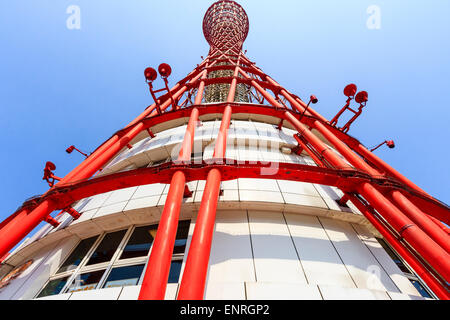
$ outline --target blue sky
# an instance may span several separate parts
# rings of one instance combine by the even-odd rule
[[[45,161],[53,161],[57,167],[55,174],[62,177],[83,159],[79,154],[66,155],[65,149],[72,144],[87,152],[91,151],[143,111],[152,102],[143,78],[143,70],[148,66],[156,67],[164,61],[173,67],[172,84],[188,74],[209,50],[201,29],[203,15],[213,1],[89,0],[2,0],[0,4],[0,140],[1,148],[0,166],[3,170],[3,182],[0,187],[0,220],[6,218],[28,197],[45,192],[49,188],[42,179]],[[450,80],[450,45],[448,40],[450,28],[450,0],[413,1],[317,0],[312,1],[286,0],[240,0],[250,18],[250,32],[245,45],[249,58],[281,84],[304,99],[313,93],[320,99],[315,109],[331,120],[344,104],[343,88],[350,83],[356,83],[359,89],[369,91],[369,102],[363,114],[352,127],[350,134],[358,138],[369,148],[387,139],[394,139],[397,146],[395,150],[379,149],[377,154],[429,193],[446,203],[450,202],[448,159]],[[67,7],[77,4],[81,10],[81,30],[70,30],[66,27]],[[371,4],[381,8],[381,30],[369,30],[365,24],[369,16],[366,11]]]

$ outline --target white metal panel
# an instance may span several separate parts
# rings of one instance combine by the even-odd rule
[[[248,211],[249,218],[256,273],[256,278],[258,282],[275,282],[298,283],[305,283],[307,282],[295,249],[282,213],[278,212]]]
[[[245,287],[244,283],[223,283],[209,282],[206,287],[205,294],[205,300],[245,300],[246,298]]]
[[[239,189],[242,190],[253,190],[266,191],[270,191],[279,192],[280,191],[277,184],[276,180],[264,179],[257,179],[239,178],[238,181]]]
[[[417,290],[412,284],[403,274],[403,273],[397,266],[392,259],[383,248],[380,244],[364,226],[353,224],[353,226],[361,239],[366,245],[371,252],[389,275],[400,291],[402,293],[409,295],[420,296],[420,294]],[[395,292],[399,292],[397,289]]]
[[[121,202],[128,201],[136,191],[138,187],[133,187],[129,188],[123,189],[113,191],[108,199],[104,202],[102,206],[106,206],[114,204]]]
[[[384,291],[380,291],[365,289],[353,288],[349,288],[333,286],[326,286],[320,285],[319,288],[324,300],[390,300],[389,295]]]
[[[111,192],[107,192],[109,193],[105,193],[101,194],[91,197],[89,201],[83,208],[80,213],[86,212],[91,210],[96,209],[102,206],[103,204],[107,199],[110,196]]]
[[[135,199],[147,197],[152,196],[157,196],[161,195],[165,187],[165,184],[161,184],[157,183],[159,184],[154,184],[139,186],[131,198],[131,199]]]
[[[315,285],[300,284],[288,283],[272,283],[259,282],[255,283],[246,283],[246,291],[248,300],[322,300],[318,287]]]
[[[32,259],[34,263],[20,275],[16,278],[7,286],[0,291],[0,300],[15,299],[32,299],[42,287],[48,279],[51,274],[56,270],[78,241],[77,237],[71,237],[71,238],[63,240],[41,250],[32,256],[27,257],[22,263]]]
[[[13,300],[22,299],[33,299],[43,287],[51,275],[53,275],[71,252],[74,247],[78,244],[79,238],[75,236],[72,236],[67,239],[62,240],[55,246],[45,248],[49,253],[47,257],[31,275],[27,277],[26,281],[22,287],[16,292],[12,298]],[[54,248],[52,250],[48,251],[50,248]]]
[[[348,271],[336,251],[319,221],[317,217],[313,216],[309,216],[292,214],[284,214],[298,254],[301,260],[302,265],[309,284],[321,284],[351,287],[356,287]]]
[[[426,300],[424,297],[420,296],[404,294],[396,292],[387,292],[387,293],[393,301],[394,300]]]
[[[69,300],[69,299],[72,294],[73,293],[65,293],[67,294],[62,294],[49,296],[40,298],[34,300]]]
[[[33,274],[39,267],[47,257],[49,253],[48,251],[40,251],[36,256],[32,257],[33,263],[21,274],[16,278],[12,280],[9,284],[0,291],[0,300],[7,300],[12,299],[16,292],[18,292],[21,288],[28,280],[29,277],[33,275]],[[28,260],[25,260],[20,263],[24,263]]]
[[[102,206],[95,214],[92,218],[93,219],[95,219],[117,213],[122,212],[125,207],[127,203],[127,201],[123,201],[123,202],[116,203],[109,205]]]
[[[165,296],[165,300],[176,300],[176,298],[178,290],[178,284],[167,284],[167,286]]]
[[[238,190],[238,180],[236,179],[237,180],[222,181],[221,184],[222,189],[227,190]]]
[[[390,291],[394,292],[398,290],[395,285],[370,252],[363,242],[359,238],[355,231],[349,223],[321,217],[319,217],[325,229],[350,273],[358,288],[365,288],[373,290],[386,291]]]
[[[136,285],[138,286],[129,286],[123,287],[123,288],[118,299],[119,300],[138,300],[139,295],[141,287],[141,285]],[[175,300],[176,298],[177,291],[178,287],[178,284],[168,284],[167,287],[165,295],[165,300]]]
[[[278,183],[282,192],[284,193],[299,194],[311,196],[316,197],[320,197],[319,193],[318,192],[311,183],[307,183],[295,181],[279,180],[277,180]]]
[[[114,288],[110,288],[95,290],[83,291],[77,292],[73,292],[69,300],[117,300],[122,290],[122,287],[118,287]]]
[[[327,205],[325,203],[321,197],[317,197],[304,195],[300,194],[285,193],[281,193],[286,203],[289,204],[305,206],[322,208],[324,209],[328,209]]]
[[[245,202],[245,201],[252,202],[271,202],[284,204],[284,200],[280,192],[263,191],[251,190],[239,190],[239,197],[240,201]]]
[[[239,211],[218,211],[216,217],[215,231],[214,232],[209,263],[208,282],[236,282],[255,281],[255,274],[247,214],[243,209]]]

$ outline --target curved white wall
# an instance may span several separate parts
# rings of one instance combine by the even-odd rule
[[[300,182],[265,179],[238,179],[222,183],[223,194],[220,198],[207,280],[205,299],[400,299],[419,298],[418,292],[376,240],[374,234],[379,236],[355,207],[340,207],[337,202],[343,194],[336,188]],[[81,239],[108,232],[128,228],[133,225],[153,224],[158,222],[167,196],[168,185],[155,184],[113,191],[84,199],[75,204],[74,208],[83,214],[76,222],[67,214],[57,217],[61,224],[56,230],[46,225],[13,253],[6,262],[13,267],[29,259],[34,258],[32,266],[5,288],[0,290],[0,299],[33,299]],[[233,120],[229,135],[226,158],[241,160],[287,162],[314,165],[310,157],[280,153],[280,147],[294,147],[293,131],[285,128],[281,132],[270,124]],[[125,149],[103,169],[102,174],[140,167],[168,158],[183,138],[186,127],[182,126],[159,133],[155,139],[143,139],[134,144],[131,150]],[[136,299],[140,286],[128,287],[97,290],[48,297],[48,299]],[[180,219],[192,219],[188,247],[195,223],[196,215],[202,198],[205,181],[193,181],[188,184],[194,196],[184,200]],[[212,157],[212,142],[217,133],[220,121],[203,122],[196,134],[196,139],[202,146],[204,160]],[[169,284],[166,299],[175,299],[178,285]],[[266,145],[276,146],[267,150]]]

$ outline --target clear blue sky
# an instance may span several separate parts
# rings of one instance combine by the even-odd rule
[[[79,154],[66,155],[65,149],[73,144],[85,151],[91,151],[143,111],[152,102],[143,78],[143,70],[148,66],[156,67],[163,62],[170,63],[174,71],[171,85],[190,72],[209,50],[201,29],[203,14],[213,1],[145,0],[123,1],[93,0],[2,0],[0,4],[0,133],[2,179],[0,190],[0,220],[6,218],[28,197],[45,192],[48,187],[42,179],[44,163],[50,160],[57,165],[56,175],[64,176],[83,159]],[[341,91],[349,83],[356,83],[360,89],[368,91],[370,100],[364,113],[349,132],[370,147],[388,138],[396,141],[397,149],[380,149],[377,154],[425,190],[446,203],[450,203],[449,160],[450,42],[450,0],[415,1],[411,0],[368,1],[362,0],[317,0],[311,1],[289,0],[241,0],[250,18],[250,33],[245,45],[249,57],[280,83],[304,99],[313,93],[321,100],[315,109],[331,119],[346,101]],[[81,30],[69,30],[66,26],[68,5],[78,5],[81,10]],[[381,30],[370,30],[365,26],[369,15],[365,12],[370,5],[378,5],[381,10]]]

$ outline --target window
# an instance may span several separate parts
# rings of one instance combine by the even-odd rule
[[[53,295],[104,288],[120,287],[137,285],[142,281],[145,265],[148,260],[149,254],[159,225],[151,225],[149,226],[140,226],[113,232],[83,240],[76,247],[54,275],[50,279],[36,298]],[[178,283],[185,251],[190,224],[190,221],[180,221],[178,226],[168,283]]]
[[[67,291],[69,293],[71,292],[84,291],[96,289],[96,288],[100,281],[105,271],[106,270],[100,270],[98,271],[90,272],[82,274],[75,278],[71,285],[70,286]]]
[[[432,298],[430,292],[420,280],[418,277],[403,260],[390,246],[384,239],[377,238],[378,241],[394,262],[409,280],[422,296],[426,298]]]
[[[110,261],[112,258],[118,247],[126,232],[126,230],[123,230],[115,232],[106,234],[106,235],[100,244],[97,248],[93,253],[87,264],[88,265],[92,265]]]
[[[168,283],[178,283],[182,265],[182,260],[175,260],[177,261],[172,261],[170,269],[169,278]]]
[[[174,249],[174,255],[177,254],[184,254],[186,246],[188,235],[190,223],[190,221],[181,221],[178,226],[178,227],[175,244]]]
[[[148,226],[136,228],[131,236],[122,253],[119,259],[126,259],[147,256],[154,239],[157,231],[158,225]]]
[[[107,279],[103,288],[121,287],[126,286],[130,286],[137,285],[139,280],[141,276],[145,265],[141,264],[139,265],[135,265],[123,267],[119,267],[112,269],[112,270]]]
[[[59,294],[66,284],[67,283],[68,277],[64,277],[64,278],[57,279],[49,281],[47,284],[37,297],[38,298]]]
[[[58,273],[61,273],[65,271],[69,271],[77,268],[77,267],[81,262],[84,257],[85,257],[89,250],[95,242],[97,238],[98,237],[93,237],[88,239],[82,240],[76,248],[66,260],[63,264],[58,271]]]

